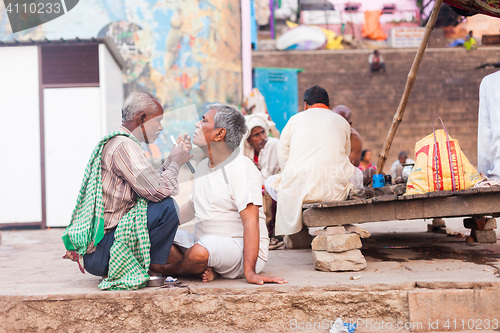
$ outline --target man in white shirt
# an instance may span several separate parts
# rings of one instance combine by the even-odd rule
[[[207,158],[200,163],[195,175],[191,200],[180,208],[180,224],[195,219],[195,234],[181,230],[177,232],[164,274],[185,276],[190,275],[200,276],[203,282],[208,282],[220,276],[227,278],[238,278],[244,276],[249,283],[262,284],[266,282],[287,283],[285,279],[264,276],[260,274],[268,258],[268,249],[269,241],[262,206],[262,182],[260,172],[249,159],[239,153],[239,147],[242,137],[247,131],[243,114],[228,105],[215,104],[209,106],[201,121],[196,124],[193,142],[203,150]]]
[[[345,200],[351,189],[355,187],[354,180],[356,168],[349,160],[351,149],[350,139],[351,131],[349,123],[340,115],[330,110],[328,93],[322,88],[318,86],[313,86],[304,93],[304,110],[290,118],[281,134],[278,149],[278,155],[282,172],[277,175],[269,177],[265,184],[267,192],[277,201],[276,235],[291,235],[302,231],[302,203]],[[363,173],[359,172],[356,177],[361,178]]]
[[[500,180],[500,88],[500,70],[485,77],[481,82],[479,96],[478,137],[478,171],[489,178]]]
[[[401,151],[398,155],[398,160],[394,161],[392,165],[391,166],[390,172],[392,179],[392,180],[396,180],[397,178],[402,177],[402,173],[404,166],[402,165],[406,164],[410,164],[415,163],[413,159],[408,159],[408,155],[405,151]]]

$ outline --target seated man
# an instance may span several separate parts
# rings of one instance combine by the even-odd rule
[[[386,69],[384,60],[382,56],[379,52],[379,51],[375,49],[373,53],[369,55],[368,61],[369,63],[370,77],[372,76],[374,72],[382,71],[385,75]]]
[[[360,134],[352,127],[352,112],[347,106],[343,105],[337,105],[331,110],[342,116],[348,122],[351,127],[351,133],[350,137],[351,143],[351,151],[349,157],[350,161],[354,166],[358,167],[361,161],[362,145],[362,138]]]
[[[479,96],[478,134],[478,171],[489,178],[500,180],[500,92],[498,88],[500,85],[500,70],[494,73],[484,77],[480,85]]]
[[[279,140],[273,137],[268,137],[269,128],[270,122],[267,114],[259,113],[261,114],[253,114],[245,117],[248,131],[242,140],[241,147],[241,152],[246,156],[251,159],[260,171],[264,182],[270,176],[276,174],[280,171],[277,150]],[[280,245],[278,241],[274,237],[274,221],[275,209],[273,209],[273,200],[265,190],[263,194],[264,212],[266,216],[266,223],[269,233],[271,239],[270,244],[270,249]]]
[[[405,151],[401,151],[398,155],[398,160],[394,161],[392,165],[391,166],[390,172],[391,176],[394,181],[400,177],[402,177],[402,172],[404,167],[403,164],[410,164],[415,162],[411,159],[408,159],[408,155]]]
[[[63,241],[68,251],[67,258],[77,260],[81,266],[83,256],[84,269],[94,275],[107,277],[98,287],[102,289],[136,289],[142,286],[149,278],[148,274],[158,274],[166,264],[178,224],[177,206],[170,195],[176,195],[179,191],[177,178],[179,167],[189,160],[191,145],[189,136],[180,137],[177,145],[159,171],[155,171],[144,155],[139,142],[151,143],[155,141],[162,130],[163,109],[157,98],[145,92],[133,92],[127,98],[122,109],[122,126],[102,139],[94,151],[86,171],[84,180],[70,224],[63,234]]]
[[[208,282],[219,276],[227,278],[245,277],[249,283],[261,284],[265,282],[286,283],[284,279],[259,275],[267,261],[269,241],[262,208],[262,182],[260,172],[249,159],[239,153],[238,148],[243,136],[247,131],[243,114],[228,105],[215,104],[209,106],[201,121],[196,124],[193,142],[203,150],[207,158],[201,161],[194,176],[193,193],[190,201],[180,208],[180,224],[195,219],[195,230],[194,235],[180,229],[176,235],[167,266],[162,272],[166,275],[200,276],[203,282]]]
[[[277,202],[276,235],[290,235],[300,232],[302,228],[302,203],[342,200],[346,199],[350,191],[354,186],[350,180],[352,176],[362,177],[361,173],[356,173],[356,168],[349,160],[351,149],[350,141],[351,131],[349,124],[344,118],[330,110],[328,93],[322,88],[318,86],[313,86],[304,93],[304,110],[291,117],[282,132],[278,147],[278,155],[282,172],[277,175],[269,177],[265,185],[268,192]],[[361,183],[362,179],[357,179],[357,183]]]

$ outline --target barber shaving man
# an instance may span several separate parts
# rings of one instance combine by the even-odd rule
[[[153,168],[146,158],[139,142],[153,143],[158,137],[162,130],[163,109],[156,97],[144,92],[132,92],[127,98],[122,108],[122,126],[102,139],[95,148],[84,175],[84,180],[70,224],[65,231],[62,238],[67,250],[65,257],[78,262],[81,271],[106,278],[100,283],[99,288],[112,290],[135,289],[143,287],[151,275],[158,275],[165,269],[179,220],[176,203],[171,197],[179,193],[178,176],[179,167],[189,161],[191,146],[190,139],[187,135],[178,137],[177,144],[166,161],[158,171]]]

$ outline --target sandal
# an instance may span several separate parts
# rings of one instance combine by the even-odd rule
[[[269,250],[279,250],[284,249],[284,241],[280,241],[279,239],[275,238],[271,238],[270,241],[269,246]]]

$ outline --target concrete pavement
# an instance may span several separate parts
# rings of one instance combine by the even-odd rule
[[[372,232],[372,237],[363,241],[362,251],[369,265],[364,271],[335,273],[315,271],[310,250],[292,250],[270,251],[269,261],[263,273],[283,277],[290,282],[285,285],[250,286],[245,280],[220,279],[205,284],[196,279],[180,279],[185,287],[168,289],[149,288],[128,292],[103,292],[97,289],[100,278],[79,272],[76,263],[62,259],[64,249],[61,239],[62,229],[1,231],[3,237],[0,247],[0,324],[0,331],[48,330],[83,331],[134,330],[143,331],[248,331],[284,332],[299,330],[327,332],[326,324],[338,317],[346,321],[358,321],[358,332],[380,331],[448,331],[450,321],[455,320],[455,330],[486,329],[486,319],[490,329],[500,329],[500,279],[498,274],[500,265],[500,244],[465,244],[464,237],[426,233],[428,221],[398,221],[390,222],[367,223],[360,226]],[[463,228],[461,219],[447,219],[447,226],[455,232],[469,235],[469,230]],[[372,325],[383,323],[392,325],[390,330],[385,326],[377,328]],[[475,322],[467,327],[468,319]],[[491,325],[495,319],[499,325]]]

